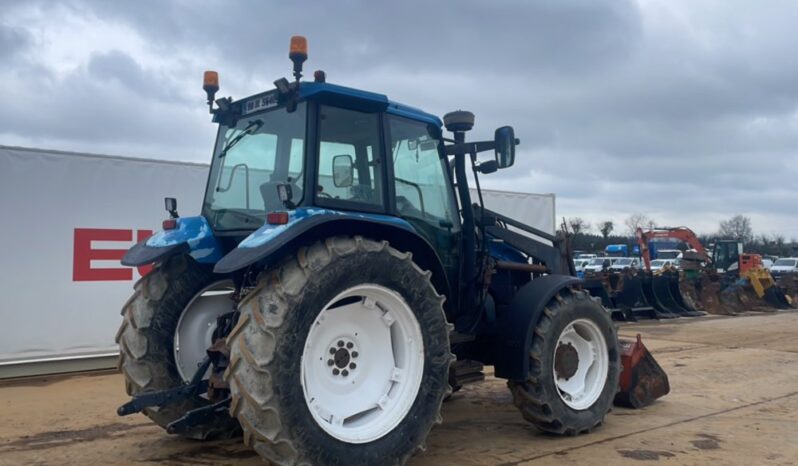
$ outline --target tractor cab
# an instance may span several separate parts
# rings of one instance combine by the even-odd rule
[[[389,101],[385,96],[350,89],[321,82],[303,83],[294,96],[283,97],[275,90],[233,103],[223,112],[216,108],[215,120],[220,124],[202,213],[216,234],[226,235],[248,233],[268,223],[279,223],[284,216],[270,214],[317,208],[368,214],[399,216],[427,232],[427,240],[434,243],[431,230],[458,231],[460,223],[443,145],[440,120],[429,114]]]

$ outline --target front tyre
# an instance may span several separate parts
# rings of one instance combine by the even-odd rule
[[[440,297],[429,280],[430,274],[416,267],[410,254],[398,252],[386,243],[361,238],[337,237],[306,247],[260,278],[258,287],[240,304],[240,321],[228,338],[232,361],[226,374],[233,398],[230,411],[242,424],[245,442],[270,462],[282,465],[307,464],[319,465],[336,464],[402,464],[422,445],[432,426],[440,421],[440,405],[448,390],[447,378],[450,361],[448,330]]]
[[[555,434],[574,435],[585,433],[600,425],[611,408],[617,390],[620,371],[620,354],[616,331],[608,312],[599,304],[593,301],[587,292],[576,290],[563,290],[548,303],[534,332],[530,354],[529,377],[524,381],[508,381],[515,404],[525,419],[533,423],[542,431]]]

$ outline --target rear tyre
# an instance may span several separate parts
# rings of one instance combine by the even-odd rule
[[[508,385],[512,393],[515,405],[521,412],[524,418],[544,432],[565,435],[574,435],[586,433],[602,424],[605,416],[610,410],[617,390],[620,371],[620,354],[616,331],[609,314],[601,305],[593,301],[587,292],[575,290],[563,290],[548,303],[534,332],[530,353],[529,377],[524,381],[509,381]]]
[[[196,363],[188,363],[179,351],[175,352],[175,335],[182,336],[183,354],[189,349],[207,348],[206,340],[209,336],[198,333],[195,338],[177,331],[182,316],[187,320],[199,296],[219,279],[203,269],[189,256],[179,255],[169,258],[136,283],[133,296],[127,301],[122,311],[123,321],[116,337],[120,350],[118,368],[124,376],[127,394],[132,396],[143,392],[158,391],[179,386],[193,375],[190,365],[196,368]],[[143,413],[163,428],[189,411],[206,405],[210,402],[203,397],[197,396],[179,403],[143,409]],[[208,422],[194,427],[181,435],[190,438],[201,439],[230,437],[240,432],[237,421],[226,415],[219,415]],[[231,310],[222,308],[218,312],[223,313]],[[205,324],[203,334],[210,329]],[[195,317],[190,323],[197,325]],[[176,353],[181,361],[176,361]]]
[[[381,465],[403,464],[423,443],[433,425],[441,422],[440,405],[448,391],[447,374],[452,355],[449,350],[448,329],[442,306],[444,300],[430,283],[430,273],[417,268],[409,253],[401,253],[387,244],[357,237],[335,237],[299,250],[297,254],[260,277],[258,287],[241,302],[239,322],[228,338],[232,359],[226,375],[233,398],[230,411],[242,424],[245,444],[252,446],[264,459],[279,465],[309,464],[318,465],[338,464]]]

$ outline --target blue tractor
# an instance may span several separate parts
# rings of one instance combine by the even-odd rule
[[[127,266],[154,265],[125,305],[117,340],[121,348],[120,365],[131,400],[117,410],[122,415],[141,411],[169,432],[200,439],[243,433],[245,442],[274,464],[402,464],[423,444],[431,428],[441,421],[441,402],[461,383],[450,367],[456,359],[495,366],[495,377],[504,378],[523,417],[545,432],[575,436],[601,425],[619,386],[620,354],[616,331],[607,311],[579,287],[564,235],[544,232],[487,209],[469,194],[467,173],[471,171],[479,193],[479,176],[513,166],[517,142],[512,127],[497,128],[494,140],[466,142],[465,134],[474,125],[474,115],[465,111],[450,112],[442,119],[374,93],[328,84],[324,72],[316,71],[313,82],[300,80],[308,46],[299,35],[290,42],[295,80],[279,79],[272,90],[236,101],[214,97],[219,87],[216,72],[206,72],[204,87],[218,131],[201,216],[179,217],[175,199],[165,200],[169,216],[160,232],[131,248],[121,262]],[[479,162],[481,152],[491,156]]]

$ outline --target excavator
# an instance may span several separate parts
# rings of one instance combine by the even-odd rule
[[[670,288],[671,294],[681,294],[681,301],[692,302],[695,309],[701,308],[713,314],[735,314],[747,309],[761,309],[763,300],[771,307],[779,309],[792,307],[791,297],[778,286],[768,270],[763,267],[761,255],[744,252],[743,243],[737,240],[719,240],[715,242],[710,254],[693,231],[686,227],[680,227],[644,231],[639,227],[636,235],[646,270],[651,271],[651,259],[648,245],[651,240],[660,238],[677,239],[687,244],[691,249],[685,252],[682,262],[684,272],[680,281],[678,270],[664,270],[662,274],[671,273]],[[675,276],[677,285],[673,286]]]

